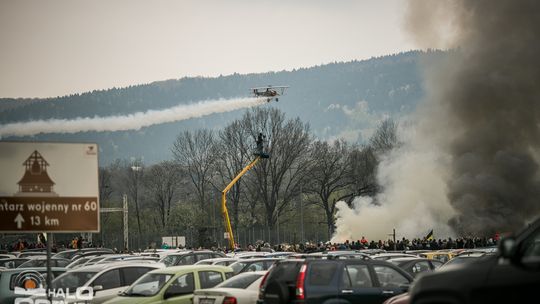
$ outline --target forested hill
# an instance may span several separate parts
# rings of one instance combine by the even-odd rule
[[[117,88],[46,99],[0,99],[0,124],[49,118],[65,119],[81,117],[108,116],[126,114],[153,109],[163,109],[180,104],[222,98],[249,96],[251,87],[271,85],[286,85],[291,86],[279,103],[263,105],[277,107],[286,113],[288,117],[299,117],[310,124],[313,134],[321,139],[343,137],[350,141],[361,141],[366,139],[372,129],[382,117],[402,115],[411,111],[422,96],[423,92],[419,60],[437,60],[446,53],[413,51],[404,53],[365,60],[330,64],[287,71],[241,75],[237,74],[212,78],[190,77],[122,88]],[[100,147],[100,163],[104,165],[118,158],[143,157],[145,162],[150,163],[171,157],[170,148],[178,133],[186,129],[207,128],[218,129],[241,116],[244,110],[148,127],[137,131],[105,132],[86,132],[74,134],[50,134],[21,138],[2,138],[2,140],[47,140],[63,142],[97,142]]]

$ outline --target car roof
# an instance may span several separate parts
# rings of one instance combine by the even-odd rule
[[[35,256],[27,257],[28,259],[35,260],[46,260],[47,258],[47,256],[38,255],[40,256]],[[52,257],[51,255],[51,260],[59,260],[72,261],[69,259],[57,257]]]
[[[159,268],[163,268],[165,264],[159,263],[147,263],[127,262],[116,262],[118,263],[96,264],[79,267],[80,268],[71,269],[70,272],[99,272],[104,270],[120,268],[129,267],[150,267],[158,269]]]
[[[243,259],[239,259],[234,263],[240,263],[238,262],[245,263],[252,263],[262,261],[276,261],[283,260],[280,258],[273,258],[269,257],[271,258],[255,258]]]
[[[411,253],[395,252],[385,252],[383,253],[376,254],[371,256],[376,257],[380,257],[385,256],[383,257],[392,256],[399,256],[397,255],[406,256],[418,256],[416,255]]]
[[[187,250],[189,251],[184,251],[172,252],[167,255],[167,256],[174,255],[183,255],[193,253],[216,253],[216,252],[209,250],[196,250],[198,251],[191,250]]]
[[[238,261],[238,259],[229,257],[221,257],[219,258],[215,258],[205,259],[197,262],[197,263],[202,262],[212,262],[229,261]]]
[[[242,276],[246,276],[250,274],[264,275],[269,271],[267,270],[261,270],[259,271],[252,271],[240,273],[235,276],[236,277]]]
[[[159,269],[157,269],[150,272],[152,273],[169,274],[176,275],[174,274],[190,271],[210,271],[214,270],[227,272],[231,272],[233,271],[231,267],[218,265],[182,265],[180,266],[175,266]]]
[[[392,262],[399,262],[416,261],[433,261],[431,260],[426,258],[420,257],[397,257],[399,258],[395,258],[387,260],[387,261]]]
[[[36,271],[40,272],[43,271],[47,271],[47,268],[45,267],[36,267],[32,268],[18,268],[2,269],[0,270],[0,274],[4,274],[17,273],[28,271],[28,272],[32,271]],[[64,267],[51,267],[51,271],[67,271],[68,269]]]

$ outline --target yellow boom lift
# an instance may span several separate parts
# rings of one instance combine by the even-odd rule
[[[222,192],[222,212],[224,219],[225,223],[225,227],[228,234],[229,246],[231,250],[235,250],[235,245],[234,236],[231,225],[226,204],[226,196],[229,191],[244,174],[254,167],[261,158],[269,158],[269,154],[264,152],[263,153],[264,141],[264,135],[261,133],[259,133],[256,143],[257,143],[257,151],[253,154],[257,157],[245,167],[241,171],[225,188]]]

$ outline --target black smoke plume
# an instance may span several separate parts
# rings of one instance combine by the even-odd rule
[[[451,42],[443,46],[455,48],[447,65],[427,75],[434,77],[429,82],[436,87],[432,102],[441,110],[439,127],[445,129],[437,131],[447,134],[443,149],[451,155],[448,185],[448,199],[457,213],[449,223],[460,234],[476,234],[487,235],[497,232],[515,231],[540,214],[540,185],[538,161],[540,157],[540,0],[483,0],[441,1],[442,6],[452,10],[428,9],[440,1],[410,1],[411,14],[409,26],[419,40],[434,36],[425,33],[431,28],[437,28],[435,17],[420,19],[424,13],[446,11],[448,15],[443,26],[453,29],[447,33]],[[420,20],[427,20],[428,24],[421,24]]]

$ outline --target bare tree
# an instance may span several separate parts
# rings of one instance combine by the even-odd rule
[[[350,152],[348,173],[350,185],[350,190],[344,195],[337,200],[345,200],[350,206],[355,196],[373,196],[380,190],[376,179],[377,167],[381,156],[389,152],[400,145],[397,134],[397,124],[390,118],[383,121],[369,140],[369,145],[361,147],[354,147]]]
[[[100,167],[99,170],[99,193],[100,201],[103,202],[110,200],[111,197],[114,191],[112,185],[112,176],[111,172],[108,168]]]
[[[337,199],[338,200],[345,200],[350,205],[355,196],[372,196],[376,194],[378,190],[378,185],[376,179],[376,170],[378,163],[376,156],[373,150],[370,146],[365,147],[356,147],[352,148],[349,154],[347,175],[349,182],[349,192]]]
[[[375,153],[380,154],[386,153],[399,145],[397,134],[398,124],[390,118],[388,118],[381,123],[373,135],[370,139],[370,146],[374,149]]]
[[[206,235],[210,220],[209,211],[212,205],[208,204],[207,195],[212,186],[211,181],[213,177],[217,158],[215,137],[213,131],[206,129],[202,129],[192,133],[188,131],[180,133],[172,147],[172,151],[176,162],[184,169],[192,184],[195,190],[199,204],[201,220],[199,227],[199,243],[202,244],[206,242],[208,236]]]
[[[310,142],[309,127],[301,122],[299,118],[292,120],[285,120],[284,113],[276,109],[269,109],[257,108],[246,113],[242,120],[244,126],[254,139],[261,131],[268,140],[268,151],[271,157],[259,163],[254,169],[255,173],[254,179],[250,179],[250,194],[253,200],[258,200],[264,204],[266,223],[271,231],[276,223],[280,214],[298,194],[299,188],[308,166],[307,158]]]
[[[338,195],[350,186],[350,180],[347,175],[350,167],[350,163],[349,159],[351,155],[349,146],[342,139],[332,143],[317,141],[313,143],[310,155],[312,161],[309,172],[309,177],[306,189],[310,193],[316,194],[317,199],[313,202],[322,207],[325,212],[328,229],[328,235],[331,236],[334,232],[336,200]]]
[[[161,231],[165,231],[168,225],[170,217],[172,204],[178,194],[181,175],[180,167],[172,161],[164,161],[149,168],[145,176],[145,186],[148,192],[151,205],[156,207],[158,212],[159,223],[161,227]]]
[[[253,158],[253,156],[250,150],[252,144],[250,135],[242,125],[240,121],[236,120],[227,126],[226,128],[219,132],[219,138],[218,149],[220,153],[217,164],[217,169],[220,179],[220,184],[218,188],[220,191],[234,179],[237,175]],[[231,224],[236,232],[239,224],[239,217],[241,192],[243,181],[239,180],[228,193],[230,197],[228,206],[232,213],[232,219]]]

